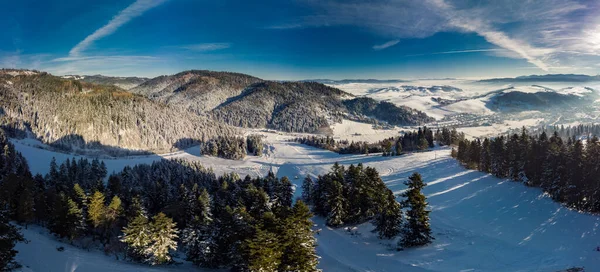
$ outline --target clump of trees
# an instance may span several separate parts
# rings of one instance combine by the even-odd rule
[[[126,167],[121,171],[110,175],[105,185],[106,169],[102,162],[70,159],[59,165],[54,159],[46,176],[37,175],[32,178],[26,163],[10,144],[1,143],[5,150],[0,157],[0,207],[8,207],[7,218],[0,216],[0,233],[15,233],[5,229],[7,220],[13,220],[26,226],[33,223],[45,226],[58,237],[76,246],[85,247],[96,246],[119,259],[124,258],[152,265],[173,263],[172,253],[181,248],[188,260],[199,266],[214,268],[230,268],[241,271],[316,271],[318,260],[315,250],[316,244],[312,229],[311,212],[301,200],[293,204],[293,185],[286,177],[278,178],[271,172],[265,177],[252,178],[248,176],[242,179],[235,174],[228,174],[218,177],[209,169],[203,168],[199,163],[180,160],[163,160],[152,163]],[[0,245],[0,256],[8,256],[7,261],[3,258],[1,264],[10,263],[14,254],[11,247],[21,238],[13,235],[3,237],[10,237],[7,251]]]
[[[385,156],[396,156],[408,152],[419,151],[426,150],[435,146],[435,142],[442,145],[458,144],[459,140],[464,138],[464,133],[458,133],[455,128],[451,130],[447,128],[439,129],[434,133],[432,129],[425,126],[414,131],[409,131],[398,137],[393,137],[379,141],[375,143],[361,142],[350,142],[346,140],[336,140],[331,137],[320,137],[316,136],[295,138],[294,141],[303,144],[332,151],[341,154],[358,154],[381,153]]]
[[[347,168],[336,163],[330,172],[319,177],[315,180],[307,176],[302,185],[303,192],[302,199],[311,204],[315,214],[326,218],[327,225],[334,227],[352,224],[359,224],[369,221],[373,222],[375,229],[381,239],[391,239],[402,234],[398,247],[401,248],[419,246],[430,243],[433,238],[430,231],[426,199],[421,190],[425,185],[417,172],[405,183],[409,188],[402,196],[408,198],[401,203],[397,202],[393,192],[386,187],[375,168],[365,167],[361,164],[351,165]],[[403,208],[409,209],[403,217]]]
[[[25,190],[27,184],[33,184],[32,179],[27,162],[21,154],[15,150],[14,146],[9,141],[4,133],[0,128],[0,271],[6,271],[17,268],[20,266],[13,260],[18,252],[14,248],[16,243],[24,241],[23,237],[19,232],[9,221],[14,220],[21,222],[30,220],[33,216],[32,203],[34,196],[34,190]],[[25,181],[22,183],[13,182],[21,180]],[[28,209],[19,208],[23,206]]]
[[[514,134],[508,137],[502,136],[497,137],[471,140],[462,140],[453,154],[458,160],[469,168],[489,173],[500,178],[508,178],[515,181],[522,182],[527,185],[541,188],[555,200],[575,209],[595,213],[600,211],[600,171],[597,166],[600,161],[600,142],[597,137],[593,137],[584,144],[581,140],[575,140],[570,137],[564,140],[557,131],[550,137],[544,132],[538,135],[530,135],[524,127],[520,134]]]
[[[263,147],[262,136],[260,135],[250,135],[246,137],[247,145],[247,149],[248,153],[253,155],[256,156],[262,156],[264,145]]]
[[[206,142],[201,145],[201,153],[206,155],[228,159],[237,160],[243,159],[247,153],[247,144],[245,139],[241,137],[234,137],[220,136]]]
[[[228,159],[237,160],[241,160],[248,154],[255,156],[262,156],[263,146],[262,137],[259,135],[251,135],[245,138],[234,136],[220,136],[205,142],[200,146],[201,153],[206,155]]]

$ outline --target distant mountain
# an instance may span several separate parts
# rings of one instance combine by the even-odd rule
[[[174,75],[160,76],[147,81],[129,91],[145,96],[153,100],[180,107],[202,114],[211,110],[223,103],[228,99],[239,95],[252,84],[263,81],[261,79],[244,74],[225,72],[218,72],[202,70],[191,70],[182,72]]]
[[[600,75],[593,76],[577,74],[548,74],[546,75],[535,75],[523,76],[512,78],[498,78],[488,79],[477,81],[483,83],[516,83],[539,82],[583,82],[600,81]]]
[[[66,75],[61,78],[78,80],[84,82],[99,84],[106,85],[113,85],[119,87],[123,89],[128,90],[137,86],[143,83],[148,80],[148,78],[138,77],[115,77],[99,75],[82,75],[84,76],[76,75]]]
[[[511,87],[488,94],[490,98],[487,102],[487,107],[493,110],[502,111],[512,111],[535,110],[544,111],[555,110],[560,108],[567,109],[565,108],[581,107],[590,105],[599,98],[597,90],[587,87],[572,87],[556,90],[536,85],[532,85],[537,91],[528,90]]]
[[[392,103],[384,101],[379,102],[371,98],[363,97],[344,101],[344,104],[351,114],[369,116],[396,126],[421,124],[434,121],[435,120],[424,113],[404,106],[397,106]]]
[[[405,85],[398,87],[393,87],[375,88],[368,90],[368,94],[373,94],[393,92],[404,92],[416,94],[431,94],[443,92],[462,92],[463,90],[459,88],[451,86],[446,85],[440,86],[418,86]]]
[[[145,96],[152,100],[189,110],[201,115],[209,116],[220,122],[239,127],[258,128],[270,128],[284,131],[297,132],[329,132],[332,124],[336,122],[340,122],[343,117],[356,114],[347,109],[343,102],[344,99],[352,98],[351,94],[323,84],[311,81],[290,82],[286,81],[266,81],[245,74],[199,70],[191,70],[168,76],[162,76],[151,79],[129,91]],[[407,122],[412,125],[420,122]]]
[[[324,84],[336,85],[339,84],[360,83],[366,83],[375,84],[379,83],[383,84],[388,83],[400,83],[407,82],[407,81],[392,79],[387,80],[373,79],[345,79],[341,80],[321,79],[309,79],[305,80],[300,80],[303,82],[316,82]]]
[[[415,125],[433,121],[425,113],[405,107],[400,107],[388,102],[381,102],[368,98],[355,98],[350,94],[324,84],[313,82],[262,82],[254,85],[238,97],[232,98],[227,102],[212,111],[215,118],[231,125],[245,127],[266,127],[284,131],[313,133],[328,131],[333,122],[340,122],[342,118],[357,119],[363,121],[375,119],[395,125]]]
[[[175,147],[186,147],[198,141],[204,141],[220,136],[241,134],[239,129],[219,123],[181,108],[154,102],[144,97],[126,91],[115,86],[101,85],[53,76],[46,73],[20,74],[0,72],[0,125],[6,128],[29,131],[42,141],[64,149],[79,148],[112,147],[131,150],[148,150],[158,152],[170,151]]]

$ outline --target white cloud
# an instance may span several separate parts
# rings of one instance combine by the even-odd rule
[[[112,34],[129,21],[141,15],[150,9],[155,7],[165,2],[167,0],[137,0],[111,19],[107,24],[100,28],[80,42],[70,50],[69,55],[72,56],[78,56],[90,46],[95,41]]]
[[[162,60],[161,58],[150,56],[122,55],[116,56],[100,56],[78,57],[65,57],[52,59],[42,64],[44,70],[57,75],[76,74],[92,74],[119,75],[125,73],[129,74],[133,70],[138,70],[143,69]]]
[[[406,38],[421,38],[428,37],[436,33],[454,31],[477,34],[500,50],[488,51],[496,56],[523,59],[541,70],[551,71],[555,69],[559,70],[565,67],[573,68],[594,66],[600,59],[600,1],[576,0],[500,0],[490,1],[468,0],[425,0],[421,1],[403,0],[346,1],[336,0],[303,0],[308,4],[314,7],[318,14],[296,18],[272,27],[279,28],[322,27],[340,25],[352,25],[367,28],[391,39]],[[471,51],[464,50],[456,53],[467,53]]]
[[[392,40],[385,43],[378,45],[374,45],[372,48],[375,50],[382,50],[393,46],[399,43],[399,40]]]
[[[193,51],[204,52],[220,50],[230,48],[232,44],[228,43],[202,43],[200,44],[195,44],[180,46],[178,47],[180,48]]]

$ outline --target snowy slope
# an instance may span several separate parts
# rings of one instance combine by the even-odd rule
[[[82,271],[96,272],[112,271],[116,272],[143,271],[217,271],[215,270],[203,270],[186,263],[174,266],[152,267],[124,261],[117,261],[114,257],[105,255],[100,251],[93,249],[89,251],[83,250],[58,241],[51,236],[45,228],[31,226],[27,229],[22,229],[21,232],[29,243],[20,243],[15,247],[19,252],[15,260],[24,266],[19,271],[29,272],[30,271],[63,271],[67,272]],[[58,251],[57,247],[63,247],[65,251]]]
[[[583,266],[592,270],[600,266],[600,253],[593,250],[600,242],[599,224],[600,217],[583,214],[566,209],[542,194],[539,189],[526,187],[521,184],[499,179],[486,174],[465,169],[449,156],[448,148],[396,157],[385,157],[374,155],[342,155],[285,141],[288,136],[267,133],[268,152],[262,158],[252,158],[239,162],[202,157],[187,153],[178,153],[172,156],[198,160],[213,165],[216,172],[224,172],[244,170],[250,173],[264,173],[270,169],[277,171],[277,176],[287,176],[299,189],[303,176],[324,174],[336,160],[345,165],[361,163],[377,168],[384,181],[397,195],[405,189],[403,182],[415,171],[420,172],[428,185],[424,190],[432,209],[431,220],[435,241],[426,247],[401,251],[392,250],[396,242],[379,240],[370,231],[373,227],[368,223],[357,226],[352,235],[344,229],[328,229],[321,218],[315,218],[315,229],[319,229],[317,251],[322,258],[320,267],[327,271],[556,271],[574,266]],[[108,262],[110,258],[102,256],[99,252],[87,254],[73,249],[69,256],[79,256],[81,262]],[[34,267],[35,246],[20,245],[19,259],[24,264]],[[16,146],[30,160],[49,162],[52,153],[34,152],[24,145]],[[130,161],[122,160],[109,166],[113,171],[117,168],[116,164],[133,164],[154,158],[134,158]],[[62,264],[59,270],[69,270],[68,259],[56,259],[56,265]],[[299,196],[301,192],[297,190],[294,195]],[[47,168],[35,166],[42,171]],[[39,239],[47,239],[42,235]]]

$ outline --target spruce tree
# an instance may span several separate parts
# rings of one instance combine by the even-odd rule
[[[9,219],[8,213],[4,210],[0,210],[0,271],[9,271],[12,269],[18,268],[19,266],[14,260],[14,258],[18,252],[14,248],[17,243],[24,241],[23,236],[18,232],[17,228],[10,224]]]
[[[313,197],[314,183],[311,177],[307,175],[304,180],[302,186],[302,200],[306,202],[304,203],[310,204],[314,203],[313,202]]]
[[[207,256],[210,250],[208,239],[210,239],[210,226],[213,220],[210,208],[210,198],[206,189],[203,189],[199,195],[193,217],[189,226],[182,231],[182,242],[188,261],[192,261],[196,265],[204,264],[208,261]]]
[[[167,263],[172,260],[170,253],[171,250],[177,250],[177,244],[176,239],[178,238],[176,225],[171,218],[168,217],[162,212],[153,217],[153,221],[150,230],[150,237],[151,243],[144,251],[148,257],[147,262],[153,265]]]
[[[284,222],[283,234],[281,240],[281,244],[283,247],[283,253],[280,265],[278,271],[321,271],[317,269],[319,256],[316,253],[316,241],[312,229],[313,222],[311,220],[312,215],[308,207],[301,201],[297,201],[292,209],[292,213]]]
[[[105,197],[104,194],[98,191],[95,191],[90,200],[88,211],[88,218],[93,228],[97,228],[103,224],[106,217]]]
[[[85,218],[84,214],[82,210],[75,201],[68,197],[67,202],[67,219],[66,224],[64,227],[68,229],[68,236],[71,241],[81,236],[84,232],[86,228]]]
[[[346,201],[343,195],[343,188],[341,183],[337,180],[333,180],[329,186],[328,199],[327,203],[329,212],[327,218],[327,225],[334,227],[344,224],[344,220],[346,216]]]
[[[390,239],[396,237],[400,233],[402,224],[402,212],[400,204],[396,200],[394,195],[392,191],[388,189],[385,204],[375,216],[374,223],[375,227],[374,231],[377,232],[380,239]]]
[[[255,228],[253,237],[245,240],[244,245],[247,262],[247,267],[250,271],[277,272],[280,265],[283,253],[281,249],[281,244],[276,234],[267,230],[266,231],[262,225],[257,225]]]
[[[407,199],[402,202],[403,206],[408,208],[406,215],[407,219],[406,222],[402,228],[402,237],[399,242],[399,248],[406,248],[425,245],[430,243],[434,239],[431,234],[431,229],[429,223],[429,213],[431,212],[426,209],[427,205],[426,198],[421,191],[425,185],[419,173],[414,173],[404,184],[409,188],[401,195]]]
[[[137,261],[141,261],[146,259],[147,253],[146,248],[152,243],[151,236],[151,228],[147,218],[143,215],[137,215],[123,230],[123,236],[121,237],[121,241],[127,244],[128,250],[128,255],[133,259]]]
[[[25,228],[27,228],[28,224],[34,220],[35,216],[34,184],[31,178],[22,178],[22,189],[20,193],[18,204],[17,215],[17,221],[22,224],[25,224]]]

